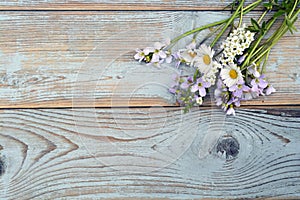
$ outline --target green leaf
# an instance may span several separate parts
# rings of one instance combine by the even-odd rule
[[[269,2],[270,3],[264,3],[263,5],[267,10],[271,10],[273,6],[273,3]]]
[[[285,15],[285,11],[284,10],[280,10],[275,13],[274,14],[275,19],[276,18],[283,15],[284,13]]]
[[[251,19],[251,23],[253,27],[257,30],[260,30],[260,27],[256,20],[255,21],[252,17]]]
[[[266,23],[265,20],[262,24],[262,29],[266,29]]]
[[[199,73],[199,70],[197,68],[196,70],[193,77],[193,81],[196,81],[198,77]]]
[[[256,32],[256,33],[260,31],[256,29],[252,26],[248,26],[248,28],[245,28],[251,32]]]
[[[261,33],[264,34],[265,34],[265,33],[267,30],[266,26],[266,22],[264,21],[262,24],[261,29]]]

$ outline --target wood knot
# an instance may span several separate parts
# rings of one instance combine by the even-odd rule
[[[0,176],[2,176],[4,174],[6,166],[5,163],[1,157],[0,158]]]
[[[216,148],[217,154],[223,156],[227,159],[231,159],[236,158],[239,152],[239,144],[237,140],[234,137],[230,136],[222,136],[218,141]]]

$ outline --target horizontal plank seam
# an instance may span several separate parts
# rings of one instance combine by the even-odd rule
[[[176,9],[159,9],[155,10],[155,9],[150,10],[146,9],[119,9],[121,10],[115,9],[69,9],[61,9],[63,10],[57,9],[1,9],[0,7],[0,12],[132,12],[130,11],[135,12],[193,12],[191,11],[200,12],[231,12],[231,10],[218,9],[214,10],[208,9],[200,9],[202,10],[196,9],[180,9],[182,10]],[[258,10],[253,10],[253,12],[258,12],[265,11],[262,9],[256,9]]]
[[[139,108],[143,109],[150,108],[162,108],[160,107],[167,108],[180,108],[184,109],[185,108],[181,106],[177,106],[173,105],[175,106],[120,106],[110,107],[106,106],[100,107],[102,106],[96,107],[71,107],[66,106],[64,107],[33,107],[35,108],[29,107],[16,107],[0,108],[0,110],[11,110],[26,109],[30,110],[37,109],[57,109],[61,110],[66,109],[123,109],[128,108],[132,109]],[[282,108],[291,106],[292,107],[296,109],[300,109],[300,104],[291,104],[279,105],[281,104],[275,105],[258,105],[252,104],[254,105],[244,105],[236,109],[244,109],[256,107],[259,108],[263,108],[267,109],[272,107],[273,108]],[[211,108],[209,107],[216,108],[220,108],[214,105],[202,105],[204,106],[200,106],[200,108]],[[196,108],[198,107],[193,107]]]

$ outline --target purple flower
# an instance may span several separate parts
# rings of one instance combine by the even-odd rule
[[[240,106],[240,102],[241,98],[232,97],[228,102],[227,104],[230,105],[234,104],[237,108],[238,107]]]
[[[217,85],[217,87],[214,92],[215,100],[216,100],[216,104],[217,106],[226,105],[229,97],[229,94],[228,89],[224,84],[220,77],[219,78],[216,85]]]
[[[157,63],[166,58],[167,56],[166,52],[162,50],[165,46],[165,44],[158,42],[157,41],[154,45],[154,49],[155,49],[152,56],[151,63]]]
[[[245,54],[240,57],[239,58],[237,61],[237,64],[240,65],[243,63],[247,55]]]
[[[168,90],[170,93],[175,94],[176,94],[176,88],[174,87],[170,87]]]
[[[263,90],[264,92],[264,89],[268,86],[268,82],[264,79],[265,77],[266,76],[262,75],[260,77],[252,79],[251,82],[251,90],[250,90],[253,97],[254,98],[258,97],[260,95],[264,95]]]
[[[149,54],[154,52],[156,50],[152,47],[146,47],[146,48],[142,50],[140,49],[136,49],[136,53],[137,52],[134,56],[134,58],[140,62],[144,60],[146,62],[150,62],[150,59]]]
[[[173,56],[169,54],[168,53],[166,58],[165,59],[166,64],[167,63],[171,63],[173,59]]]
[[[200,96],[202,97],[206,96],[206,88],[208,88],[212,85],[208,82],[206,82],[201,79],[203,78],[198,78],[196,84],[193,85],[191,89],[191,92],[196,92],[198,91]]]
[[[241,80],[236,84],[234,85],[229,88],[229,92],[230,90],[234,96],[237,97],[241,98],[244,92],[246,92],[250,91],[250,88],[247,86],[246,86],[244,81],[242,80]]]
[[[222,95],[223,92],[220,88],[216,88],[214,92],[215,102],[216,100],[216,105],[219,106],[223,104],[223,100]]]
[[[243,100],[247,100],[245,101],[250,100],[254,98],[252,94],[252,90],[251,87],[249,92],[247,92],[243,93],[242,97],[240,98]]]
[[[256,84],[262,89],[266,88],[268,85],[268,83],[265,79],[265,75],[261,75],[260,77],[256,78],[251,81],[251,85],[255,85]]]
[[[177,68],[179,68],[180,65],[182,60],[181,59],[181,55],[179,51],[172,54],[172,55],[176,61],[175,66]]]
[[[170,87],[169,90],[170,93],[175,94],[179,87],[180,76],[177,74],[173,74],[172,77],[173,82]]]
[[[180,85],[182,89],[186,89],[192,85],[193,83],[193,77],[190,76],[186,78],[184,82]]]
[[[251,74],[255,77],[257,78],[260,77],[260,74],[257,69],[255,64],[254,64],[249,67],[247,69],[249,73],[250,74]]]
[[[139,49],[136,50],[137,53],[134,56],[134,58],[140,62],[143,61],[149,64],[153,64],[159,67],[163,62],[170,63],[171,63],[172,59],[172,56],[169,51],[165,50],[165,49],[170,43],[170,41],[169,40],[164,43],[162,43],[158,42],[154,43],[154,47],[147,47],[144,49],[143,50]]]
[[[275,88],[271,85],[268,85],[266,89],[265,90],[266,95],[270,95],[272,93],[276,92]]]

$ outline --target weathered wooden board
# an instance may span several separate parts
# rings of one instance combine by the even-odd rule
[[[0,108],[47,107],[76,107],[144,106],[161,105],[170,106],[175,105],[171,95],[166,91],[171,81],[171,75],[175,72],[174,68],[166,66],[161,69],[142,65],[132,60],[135,48],[141,48],[168,37],[173,37],[191,28],[228,17],[228,12],[172,12],[168,11],[154,12],[139,12],[135,11],[127,12],[87,12],[1,12],[0,17],[1,24],[0,31]],[[263,105],[292,105],[300,103],[300,87],[299,68],[300,62],[298,56],[300,52],[300,32],[292,36],[288,33],[273,50],[270,59],[267,75],[277,90],[277,93],[269,97],[262,98],[257,101],[251,101],[250,104]],[[256,17],[257,12],[253,14],[248,17]],[[299,21],[295,26],[299,28]]]
[[[183,114],[180,109],[149,108],[127,109],[36,109],[2,110],[0,117],[0,166],[1,170],[0,185],[0,199],[59,199],[150,198],[186,199],[199,198],[237,198],[276,197],[283,198],[300,196],[300,109],[296,107],[291,110],[273,107],[265,109],[238,110],[236,117],[226,117],[217,109],[194,109],[191,113]]]
[[[113,0],[115,1],[107,0],[77,0],[73,1],[67,0],[62,1],[56,0],[34,0],[36,1],[26,0],[19,1],[11,0],[5,0],[0,2],[0,10],[213,10],[223,8],[233,2],[229,0],[208,1],[202,0],[163,0],[165,1],[157,0],[142,0],[138,1],[134,0]]]
[[[173,37],[191,28],[226,18],[230,12],[220,10],[231,1],[157,0],[115,0],[74,0],[70,1],[46,0],[5,0],[0,2],[0,183],[0,199],[142,199],[263,198],[300,198],[300,80],[299,75],[300,33],[287,34],[272,51],[268,65],[267,76],[278,92],[274,95],[245,103],[244,109],[237,109],[237,117],[227,117],[218,109],[211,106],[213,99],[207,98],[204,107],[194,108],[191,113],[183,114],[181,108],[174,107],[174,100],[167,91],[171,75],[177,71],[168,65],[159,69],[139,64],[131,59],[135,48],[146,46],[169,37]],[[257,17],[258,11],[244,18]],[[295,25],[300,28],[300,21]]]

